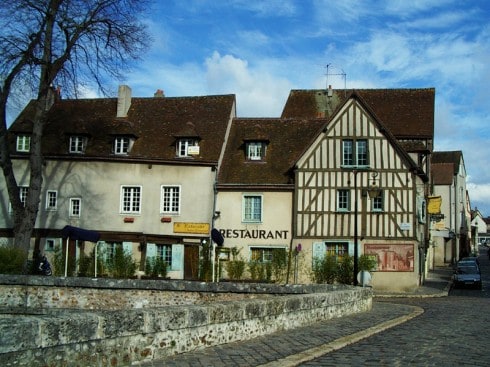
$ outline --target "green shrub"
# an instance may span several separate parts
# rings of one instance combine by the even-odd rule
[[[145,268],[145,274],[152,277],[156,277],[160,276],[165,278],[167,275],[167,263],[160,257],[151,257],[146,259]]]
[[[207,282],[212,281],[212,277],[213,267],[212,263],[211,254],[212,245],[210,241],[206,241],[206,243],[201,245],[201,249],[199,265],[199,280]]]
[[[246,265],[245,261],[241,257],[239,254],[240,250],[235,247],[230,249],[231,257],[232,257],[226,264],[226,270],[228,274],[229,279],[234,280],[238,280],[242,279],[245,271]]]
[[[312,271],[312,277],[314,282],[319,283],[324,283],[333,284],[335,281],[337,276],[338,270],[337,260],[335,256],[327,255],[323,258],[315,258],[313,262]]]
[[[275,282],[284,282],[286,278],[288,263],[288,251],[283,248],[279,249],[274,249],[273,256],[271,264],[272,268],[272,273]]]
[[[346,255],[342,256],[342,258],[338,265],[337,281],[340,283],[345,284],[352,284],[353,282],[353,276],[354,276],[353,272],[354,264],[353,257],[350,256],[346,254]]]
[[[65,276],[65,259],[66,255],[63,251],[63,246],[56,246],[55,248],[53,262],[53,275],[58,276]],[[75,276],[76,264],[77,266],[75,259],[68,257],[67,276]]]
[[[24,274],[24,265],[26,262],[26,256],[25,252],[21,249],[14,246],[9,245],[7,246],[0,246],[0,274]]]
[[[364,254],[363,254],[359,257],[358,262],[358,270],[361,271],[371,271],[375,270],[377,266],[377,262],[376,255]]]
[[[133,259],[131,254],[126,254],[122,246],[118,246],[115,248],[114,257],[106,259],[106,265],[109,276],[116,278],[129,278],[134,276],[137,268],[137,263]]]
[[[81,253],[80,257],[78,260],[78,275],[82,277],[95,277],[95,248],[91,251],[90,255],[86,255],[85,253]],[[105,270],[104,262],[102,258],[103,254],[98,251],[97,258],[97,276],[104,274]]]

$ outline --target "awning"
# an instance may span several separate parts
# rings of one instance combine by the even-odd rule
[[[62,236],[65,240],[65,238],[69,238],[73,240],[79,240],[84,241],[97,242],[100,238],[100,233],[95,231],[89,230],[84,229],[67,225],[62,230]]]

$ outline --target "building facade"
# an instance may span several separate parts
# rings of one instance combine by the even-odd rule
[[[379,289],[413,289],[423,281],[430,249],[426,199],[430,194],[430,156],[432,152],[435,89],[353,90],[292,90],[280,118],[236,118],[233,95],[168,98],[157,92],[153,98],[132,98],[129,87],[121,87],[118,99],[60,100],[53,106],[43,142],[45,155],[43,203],[36,226],[33,248],[43,251],[57,244],[64,246],[59,232],[66,224],[101,232],[100,246],[110,249],[120,245],[139,262],[141,272],[147,257],[164,257],[170,267],[169,277],[180,279],[196,279],[201,243],[210,240],[214,228],[223,237],[225,249],[235,248],[246,261],[269,262],[275,250],[284,250],[296,256],[290,264],[289,282],[311,282],[312,263],[326,254],[338,256],[369,254],[378,261],[372,285]],[[21,148],[14,157],[19,185],[27,188],[28,150],[22,151],[28,144],[30,126],[27,107],[9,129],[13,149]],[[215,278],[226,277],[225,265],[229,258],[226,251],[217,249],[220,267]],[[9,216],[5,211],[0,228],[5,241],[11,236]],[[92,244],[69,243],[70,255],[75,256]],[[2,183],[2,203],[8,203],[5,187]]]

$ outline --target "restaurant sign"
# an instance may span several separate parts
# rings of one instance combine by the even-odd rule
[[[173,229],[174,233],[182,233],[197,234],[201,234],[208,235],[210,230],[210,226],[209,223],[202,223],[180,222],[174,222]]]

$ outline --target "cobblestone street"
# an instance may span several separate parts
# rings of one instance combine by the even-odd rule
[[[331,320],[309,327],[274,334],[245,342],[227,344],[192,353],[187,353],[162,360],[145,363],[140,366],[282,366],[457,366],[490,366],[487,337],[490,323],[490,264],[484,248],[480,257],[482,268],[483,290],[471,289],[452,289],[448,292],[452,271],[451,267],[439,269],[429,278],[421,289],[407,297],[392,297],[385,295],[376,297],[372,311],[352,316]]]

